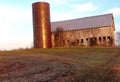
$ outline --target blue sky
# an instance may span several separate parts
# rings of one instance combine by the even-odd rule
[[[116,30],[117,31],[119,31],[120,29],[120,4],[119,6],[120,0],[0,0],[0,49],[2,50],[7,49],[11,49],[27,47],[31,47],[33,43],[33,34],[32,17],[32,3],[42,1],[48,2],[50,3],[51,15],[51,21],[56,21],[72,19],[85,17],[109,13],[113,13],[115,22]]]

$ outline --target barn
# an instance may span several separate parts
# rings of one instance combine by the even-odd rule
[[[52,47],[63,47],[80,46],[87,46],[85,47],[94,46],[107,46],[105,47],[113,46],[115,45],[114,32],[115,31],[114,18],[112,13],[108,13],[110,14],[105,14],[101,15],[93,16],[81,18],[68,20],[53,22],[51,23],[52,39]]]

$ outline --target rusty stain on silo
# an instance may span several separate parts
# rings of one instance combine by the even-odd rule
[[[51,48],[52,44],[51,43],[51,27],[50,23],[51,25],[50,20],[50,10],[49,3],[45,2],[37,2],[32,4],[33,16],[33,23],[34,37],[34,48]]]

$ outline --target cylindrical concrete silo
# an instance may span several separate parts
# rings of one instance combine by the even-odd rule
[[[51,48],[52,44],[51,43],[51,27],[50,23],[51,25],[50,18],[50,8],[48,3],[46,2],[37,2],[32,4],[33,14],[33,23],[34,37],[34,48]]]

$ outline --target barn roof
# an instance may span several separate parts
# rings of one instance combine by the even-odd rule
[[[65,31],[72,30],[84,29],[91,28],[95,28],[107,26],[111,26],[112,24],[113,14],[111,13],[109,14],[107,14],[95,16],[88,17],[75,19],[62,21],[54,22],[51,23],[51,30],[52,32],[56,32],[56,28],[60,27],[61,28]]]

